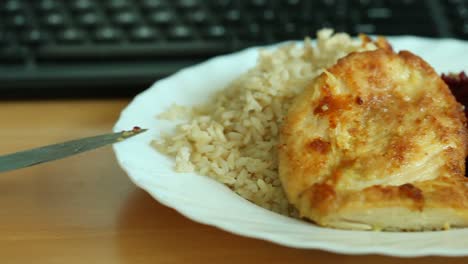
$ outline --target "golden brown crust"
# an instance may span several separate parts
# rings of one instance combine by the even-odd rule
[[[320,138],[314,138],[307,146],[313,151],[315,151],[321,154],[327,154],[330,150],[330,143]]]
[[[355,222],[364,221],[368,224],[388,225],[388,228],[418,229],[417,222],[399,223],[374,218],[366,213],[378,209],[379,213],[392,208],[399,208],[399,212],[416,217],[443,211],[451,214],[456,225],[468,225],[468,182],[464,177],[468,133],[463,109],[431,66],[410,52],[404,51],[397,54],[392,51],[390,46],[381,41],[383,49],[351,54],[340,60],[311,83],[292,105],[280,132],[279,165],[280,179],[290,202],[299,208],[301,215],[324,225],[343,227],[344,216]],[[422,223],[419,228],[437,228],[443,219],[434,217],[437,221]],[[361,219],[358,212],[364,215]]]
[[[362,46],[365,46],[370,43],[374,44],[377,48],[383,49],[391,51],[392,49],[391,45],[387,40],[385,37],[381,36],[377,37],[377,38],[374,42],[368,35],[364,34],[359,34],[359,37],[362,43]]]

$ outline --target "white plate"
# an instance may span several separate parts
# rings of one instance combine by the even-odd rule
[[[236,234],[265,240],[291,247],[310,249],[321,249],[334,252],[350,254],[363,254],[374,253],[398,256],[444,255],[449,256],[468,255],[468,229],[433,232],[412,233],[353,231],[345,231],[318,227],[309,223],[279,215],[257,206],[243,199],[223,185],[208,178],[191,173],[174,173],[173,168],[173,160],[155,151],[149,146],[149,142],[161,132],[171,130],[176,126],[174,122],[157,120],[155,116],[166,109],[173,103],[184,105],[193,105],[203,101],[214,91],[222,88],[230,81],[255,64],[257,56],[256,47],[232,54],[214,58],[201,64],[188,68],[157,82],[147,90],[138,95],[122,113],[113,131],[119,131],[129,129],[136,125],[150,129],[148,132],[115,145],[114,148],[118,161],[134,183],[145,190],[160,202],[175,209],[192,220],[211,225]],[[431,64],[439,73],[443,72],[468,70],[468,42],[452,40],[438,40],[410,37],[389,38],[396,50],[407,49],[421,56]]]

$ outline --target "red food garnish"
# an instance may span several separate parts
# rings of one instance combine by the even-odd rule
[[[132,130],[134,132],[140,131],[142,129],[138,126],[134,126]]]
[[[463,71],[457,74],[454,73],[444,74],[443,73],[441,77],[448,86],[458,102],[465,106],[465,115],[468,115],[468,77],[464,71]]]
[[[447,75],[443,74],[442,75],[441,77],[448,86],[458,102],[465,106],[464,113],[465,111],[465,116],[468,117],[468,77],[465,73],[464,71],[463,71],[458,74],[451,73]],[[468,165],[468,157],[466,160],[466,164]]]
[[[453,73],[447,74],[442,74],[442,78],[452,89],[452,86],[456,87],[468,84],[468,77],[464,71],[461,72],[457,74]]]

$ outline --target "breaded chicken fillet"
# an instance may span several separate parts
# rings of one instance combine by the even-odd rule
[[[290,203],[297,207],[301,215],[321,225],[335,228],[367,230],[429,230],[468,226],[468,181],[465,177],[465,158],[467,154],[467,129],[463,108],[455,99],[445,84],[431,66],[416,55],[406,51],[395,53],[389,48],[351,54],[342,59],[314,80],[294,102],[281,129],[279,151],[279,168],[280,178]]]

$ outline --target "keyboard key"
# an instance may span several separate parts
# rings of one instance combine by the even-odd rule
[[[8,19],[7,20],[7,26],[15,28],[25,28],[25,27],[30,25],[26,15],[21,13],[13,16]]]
[[[395,0],[391,1],[387,1],[384,3],[388,6],[392,7],[409,8],[422,4],[424,4],[423,1],[415,0]]]
[[[354,32],[358,33],[373,34],[377,33],[376,30],[376,26],[372,24],[358,24],[354,26]]]
[[[65,19],[63,16],[63,14],[56,12],[48,14],[47,14],[44,19],[44,23],[48,26],[55,27],[61,27],[65,25]]]
[[[182,40],[190,39],[193,35],[193,34],[192,30],[188,27],[184,25],[179,25],[172,27],[169,31],[169,36],[171,39]]]
[[[355,1],[351,1],[351,5],[356,6],[364,7],[366,8],[370,6],[373,0],[353,0]]]
[[[196,0],[178,0],[177,3],[177,7],[185,9],[192,9],[198,6],[199,4],[200,3]]]
[[[356,0],[353,6],[357,6],[364,9],[371,8],[377,8],[384,7],[388,6],[385,2],[384,0]],[[395,0],[392,2],[396,2],[399,0]]]
[[[215,9],[222,10],[226,10],[234,6],[234,1],[232,0],[213,0],[211,4]]]
[[[45,41],[46,39],[46,33],[43,31],[39,29],[33,28],[34,29],[29,29],[24,32],[23,32],[22,36],[21,41],[22,42],[26,44],[34,45],[39,44]]]
[[[296,8],[298,8],[302,6],[304,1],[302,0],[282,0],[280,4],[280,6],[285,6],[291,8],[291,7]]]
[[[458,8],[457,8],[455,13],[458,18],[464,20],[468,19],[468,6],[462,6]]]
[[[274,10],[270,9],[266,9],[261,12],[261,19],[266,22],[275,22],[277,18],[276,17]]]
[[[84,31],[77,28],[67,28],[63,30],[62,30],[58,33],[57,40],[61,43],[78,43],[84,41],[85,37],[85,35]]]
[[[455,32],[457,37],[467,40],[468,40],[468,21],[467,21],[462,24],[456,26],[454,29]]]
[[[143,0],[142,3],[142,9],[150,9],[150,10],[154,9],[158,9],[162,8],[167,7],[167,2],[164,0]]]
[[[466,22],[461,26],[461,28],[460,32],[465,35],[468,35],[468,21],[464,21]]]
[[[143,25],[133,29],[131,32],[131,36],[132,40],[139,41],[151,41],[157,38],[157,31],[151,27],[144,25]]]
[[[23,5],[21,1],[17,0],[9,0],[5,2],[2,7],[3,10],[8,13],[13,13],[23,11]]]
[[[253,23],[249,23],[249,24],[244,26],[239,29],[238,34],[239,39],[242,40],[253,41],[262,40],[261,32],[261,28],[259,24]]]
[[[127,8],[131,7],[131,3],[127,0],[108,0],[107,8],[108,6],[110,9],[117,10],[127,9]]]
[[[129,26],[133,25],[137,22],[138,18],[137,14],[135,12],[127,11],[123,11],[118,13],[114,16],[114,22],[115,20],[116,24],[123,26]]]
[[[449,1],[446,4],[445,9],[446,7],[446,12],[445,14],[451,18],[451,22],[452,26],[456,27],[458,25],[462,24],[466,21],[468,20],[468,3],[463,3],[463,1]]]
[[[222,25],[212,25],[214,26],[209,26],[204,35],[208,38],[211,39],[222,39],[227,37],[227,29]]]
[[[114,41],[118,41],[120,40],[122,36],[122,32],[120,30],[113,27],[107,26],[108,27],[103,27],[96,30],[95,33],[95,39],[98,41],[103,41],[107,42]]]
[[[95,27],[102,23],[102,18],[99,14],[90,11],[83,14],[79,15],[78,19],[78,23],[86,27]]]
[[[47,12],[54,11],[59,7],[57,0],[41,0],[38,4],[38,6],[39,10]]]
[[[370,19],[390,19],[392,16],[392,10],[388,8],[371,8],[367,10],[367,17]]]
[[[259,8],[265,8],[267,6],[268,2],[267,0],[251,0],[249,1],[250,3],[248,4],[252,7]]]
[[[151,13],[148,18],[150,22],[155,23],[153,24],[163,25],[168,24],[174,21],[175,19],[175,14],[171,11],[167,9],[162,9],[164,10],[158,10]]]
[[[72,1],[72,6],[71,6],[73,10],[82,12],[85,11],[91,10],[94,6],[92,0],[76,0]]]
[[[207,23],[209,20],[209,16],[207,12],[201,9],[199,9],[197,10],[188,12],[187,16],[187,20],[190,22],[194,23],[199,24]]]
[[[301,29],[298,25],[297,23],[292,22],[288,22],[276,28],[275,37],[276,38],[280,40],[289,40],[296,39],[304,37],[302,34]]]
[[[339,0],[318,0],[320,1],[316,1],[319,5],[326,6],[330,6],[332,7],[338,5],[339,2],[343,2]]]
[[[225,20],[226,21],[230,23],[239,23],[241,20],[241,16],[240,11],[236,9],[231,9],[233,10],[230,10],[226,13],[224,18]]]
[[[416,10],[421,10],[421,12],[414,12],[412,8],[401,8],[391,7],[387,5],[380,6],[372,6],[368,8],[357,10],[359,9],[351,8],[351,13],[355,14],[352,21],[353,24],[370,24],[379,27],[379,26],[407,24],[411,25],[418,24],[432,24],[432,19],[427,15],[427,6],[423,5],[417,7]]]

